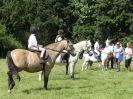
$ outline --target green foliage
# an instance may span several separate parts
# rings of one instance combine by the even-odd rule
[[[129,35],[127,36],[126,36],[120,39],[120,42],[124,45],[122,46],[126,47],[127,42],[132,42],[133,44],[133,35]]]
[[[74,42],[78,42],[79,40],[90,39],[94,41],[96,37],[100,37],[103,41],[107,39],[107,36],[113,36],[114,39],[119,38],[124,39],[125,37],[120,35],[124,34],[122,33],[128,34],[124,36],[131,35],[132,35],[133,31],[133,0],[17,0],[19,1],[13,0],[1,0],[0,3],[0,23],[4,24],[6,28],[6,34],[0,34],[3,35],[12,35],[12,36],[8,38],[16,38],[16,39],[12,39],[13,43],[17,39],[20,45],[18,43],[18,46],[22,45],[22,46],[27,47],[27,43],[29,35],[30,35],[29,30],[30,26],[32,25],[36,25],[40,27],[40,30],[38,36],[39,43],[46,45],[47,44],[54,42],[54,40],[57,34],[58,29],[60,28],[64,29],[65,33],[65,37],[72,38]],[[6,43],[3,42],[4,46],[2,45],[3,49],[4,48],[8,48],[9,44]],[[15,45],[11,44],[11,46],[16,46],[16,43]],[[8,45],[6,47],[5,46],[6,44]]]
[[[86,30],[86,26],[90,27],[94,27],[93,29],[94,31],[93,36],[95,37],[99,36],[104,40],[109,36],[117,35],[119,39],[121,37],[121,33],[123,33],[132,34],[133,26],[133,21],[132,23],[133,17],[133,11],[130,9],[133,9],[132,3],[133,4],[132,0],[92,0],[75,0],[73,1],[75,4],[77,12],[79,12],[79,17],[78,21],[77,21],[75,26],[78,27],[83,27],[85,31]],[[78,37],[82,36],[80,33],[76,39],[80,39]],[[76,32],[78,31],[74,29],[74,32]],[[74,37],[73,35],[74,39],[75,39],[75,35]],[[91,31],[91,28],[90,29]],[[115,34],[116,33],[118,34]]]
[[[78,42],[86,39],[87,41],[87,39],[90,40],[94,40],[92,39],[94,36],[94,27],[84,26],[78,26],[78,25],[74,27],[74,32],[72,37],[75,38],[74,41],[74,42]]]
[[[1,48],[0,46],[1,50],[5,50],[17,48],[22,48],[22,46],[20,42],[15,39],[12,35],[7,35],[6,32],[6,27],[4,25],[0,24],[0,42]]]

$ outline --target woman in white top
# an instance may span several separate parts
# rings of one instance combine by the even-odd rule
[[[41,46],[39,46],[36,38],[36,34],[39,30],[39,28],[34,26],[33,25],[30,29],[31,34],[32,33],[29,38],[28,41],[28,49],[34,50],[41,51],[40,58],[40,63],[44,63],[45,62],[43,58],[45,51],[45,49]]]
[[[132,45],[129,41],[127,44],[127,47],[125,49],[125,67],[130,71],[131,71],[131,67],[130,66],[132,59],[132,53],[133,55],[132,49]]]

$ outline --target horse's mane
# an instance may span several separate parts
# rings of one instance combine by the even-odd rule
[[[87,41],[88,40],[84,40],[79,42],[73,45],[76,45],[74,46],[79,45]]]
[[[78,43],[74,44],[74,48],[77,50],[81,50],[83,47],[84,46],[85,46],[87,40],[83,40],[85,41],[81,41]]]
[[[56,46],[60,44],[60,42],[65,41],[63,40],[61,41],[55,42],[47,45],[43,48],[46,48],[55,49]]]

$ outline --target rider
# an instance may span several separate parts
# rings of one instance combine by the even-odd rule
[[[39,30],[39,27],[33,26],[29,28],[31,29],[30,30],[31,34],[28,40],[28,48],[32,50],[34,50],[41,51],[40,58],[40,63],[45,63],[45,61],[43,57],[45,52],[47,51],[41,46],[39,46],[36,38],[36,34]]]
[[[100,62],[100,47],[99,40],[100,42],[99,38],[96,38],[96,41],[94,45],[94,53],[95,51],[97,55],[96,56]]]
[[[55,42],[58,42],[63,40],[64,38],[64,30],[63,29],[59,29],[58,31],[58,35],[56,37]],[[67,53],[68,52],[64,51],[62,52],[66,52],[66,53],[61,53],[61,59],[60,59],[62,63],[65,63],[66,61],[65,57],[69,56],[68,55]]]
[[[109,35],[108,37],[105,43],[106,43],[106,47],[108,47],[110,44],[112,40],[112,39]]]
[[[56,37],[55,42],[56,42],[60,41],[64,39],[64,30],[63,29],[59,29],[58,31],[58,35]]]

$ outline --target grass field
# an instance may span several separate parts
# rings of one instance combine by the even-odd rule
[[[81,71],[81,66],[82,62],[81,60],[76,64],[75,71],[75,80],[70,80],[69,75],[65,75],[65,66],[61,65],[55,65],[55,66],[52,71],[49,78],[48,89],[47,91],[43,89],[43,81],[38,81],[38,73],[30,73],[24,72],[24,71],[20,73],[21,78],[21,82],[16,81],[16,85],[13,90],[11,94],[8,94],[7,89],[7,74],[6,76],[7,68],[5,59],[0,59],[0,99],[133,99],[133,72],[131,72],[127,71],[124,67],[124,65],[121,65],[121,72],[116,72],[115,69],[110,70],[102,72],[97,63],[93,64],[93,66],[91,70],[89,70]]]

